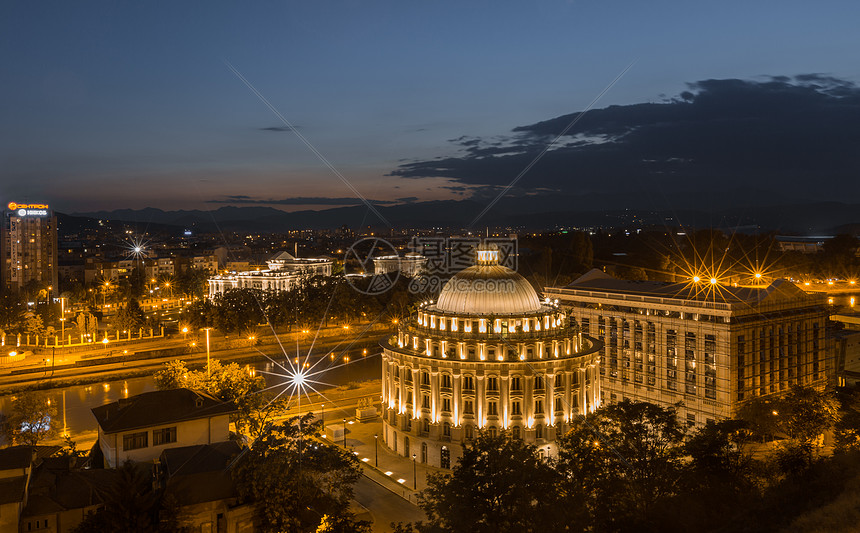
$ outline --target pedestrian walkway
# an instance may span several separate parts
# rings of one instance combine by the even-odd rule
[[[332,434],[325,433],[326,441],[341,447],[345,446],[362,462],[366,476],[391,491],[413,503],[417,503],[417,493],[427,488],[427,474],[448,472],[399,455],[388,449],[382,439],[382,421],[378,417],[368,423],[347,419],[346,434],[342,435],[339,429],[344,422],[326,414],[327,429],[335,430]]]

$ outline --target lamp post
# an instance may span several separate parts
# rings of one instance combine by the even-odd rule
[[[378,439],[379,435],[377,433],[375,436],[374,434],[375,440],[375,465],[378,469]]]
[[[325,412],[324,408],[326,406],[323,404],[321,404],[321,419],[323,427],[324,430],[325,428]]]
[[[343,436],[343,445],[345,449],[346,447],[346,420],[344,417],[343,422],[342,430]]]
[[[413,489],[417,491],[417,479],[416,454],[412,453],[413,467]]]
[[[210,352],[210,333],[211,327],[207,327],[202,329],[204,329],[206,333],[206,342],[207,364],[207,377],[211,376]]]
[[[65,298],[61,297],[60,299],[61,303],[61,319],[60,317],[61,325],[61,337],[65,344],[64,324],[65,320],[64,303]]]

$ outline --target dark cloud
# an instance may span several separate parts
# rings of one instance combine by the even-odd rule
[[[411,196],[409,197],[398,198],[397,197],[396,202],[408,203],[412,203],[418,201],[419,197]]]
[[[260,131],[281,132],[292,132],[293,130],[294,129],[286,126],[270,126],[272,127],[267,127],[259,128]],[[297,129],[299,128],[294,128]]]
[[[361,199],[356,198],[342,197],[295,197],[279,199],[266,199],[254,198],[242,195],[233,195],[220,199],[215,199],[207,200],[207,203],[226,204],[243,204],[266,205],[317,205],[340,206],[358,205],[363,203]],[[391,201],[389,200],[369,200],[370,203],[383,205],[399,203],[404,200]]]
[[[577,112],[514,128],[507,136],[482,139],[465,136],[450,140],[458,154],[431,160],[404,162],[390,174],[408,178],[445,177],[472,188],[475,195],[484,196],[494,188],[508,184],[575,119],[577,123],[517,184],[530,190],[544,189],[572,194],[655,189],[707,193],[716,189],[754,187],[766,190],[794,190],[807,197],[860,199],[860,89],[853,83],[822,74],[806,74],[790,78],[782,76],[755,81],[735,79],[704,80],[688,84],[688,90],[660,103],[616,105],[581,113]]]

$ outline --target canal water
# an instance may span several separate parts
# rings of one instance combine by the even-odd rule
[[[41,392],[55,409],[58,424],[61,430],[68,432],[72,440],[81,441],[93,441],[97,428],[97,423],[91,411],[92,408],[142,393],[156,390],[154,377],[148,376],[121,380],[109,380],[104,382],[56,388]],[[308,361],[312,367],[307,377],[316,390],[321,390],[354,382],[381,378],[380,354],[376,353],[365,355],[358,351],[349,355],[346,363],[343,358],[333,361],[328,358]],[[273,387],[274,392],[281,392],[280,385],[285,385],[288,380],[281,366],[289,370],[291,367],[282,359],[276,364],[270,361],[262,361],[248,365],[265,378],[268,386]],[[14,396],[3,394],[0,398],[0,413],[7,413]]]

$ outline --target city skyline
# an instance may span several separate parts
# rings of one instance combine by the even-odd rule
[[[35,5],[16,3],[3,23],[4,42],[0,51],[8,81],[3,90],[2,195],[10,202],[46,201],[59,211],[76,212],[118,208],[213,209],[223,205],[264,205],[290,210],[356,204],[354,191],[383,205],[426,200],[494,197],[581,111],[592,109],[547,156],[518,182],[512,194],[598,193],[642,184],[652,170],[677,177],[648,184],[656,197],[687,182],[692,193],[720,186],[788,186],[794,198],[856,201],[856,159],[851,153],[858,75],[850,54],[860,42],[851,25],[858,6],[835,1],[822,10],[796,2],[775,8],[733,4],[679,11],[674,4],[605,6],[578,2],[553,2],[537,6],[499,5],[322,5],[169,7]],[[687,126],[724,140],[740,128],[739,147],[702,142],[700,151],[672,153]],[[356,190],[350,190],[230,69],[232,65]],[[727,129],[715,128],[700,111],[704,98],[734,112]],[[813,179],[827,180],[831,186],[802,190]],[[770,130],[782,133],[762,141]]]

